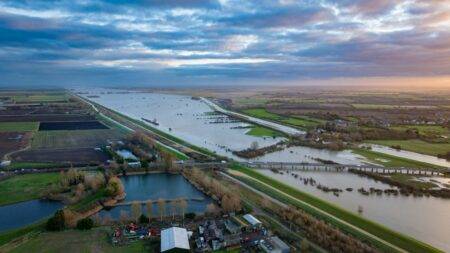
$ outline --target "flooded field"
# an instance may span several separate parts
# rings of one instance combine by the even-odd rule
[[[279,180],[300,190],[304,191],[338,205],[357,214],[359,207],[362,207],[362,216],[366,217],[390,228],[431,244],[450,253],[450,244],[448,243],[450,238],[450,212],[447,211],[450,206],[450,200],[433,197],[418,197],[397,195],[397,196],[384,194],[379,196],[375,194],[366,196],[356,191],[362,187],[366,189],[373,187],[379,189],[387,189],[392,188],[388,185],[365,177],[363,177],[350,173],[339,172],[295,171],[290,172],[299,175],[297,179],[289,173],[279,174],[269,170],[257,170],[263,174]],[[305,185],[303,181],[298,178],[311,178],[315,180],[317,184],[331,188],[338,188],[343,190],[337,197],[331,192],[326,193],[315,186]],[[345,189],[349,187],[354,189],[350,192]]]
[[[229,117],[225,115],[214,113],[210,106],[204,102],[187,96],[172,95],[152,93],[144,93],[120,91],[115,90],[96,89],[82,92],[82,96],[113,110],[117,111],[184,140],[195,145],[206,148],[224,156],[239,160],[243,159],[235,156],[230,152],[249,148],[253,142],[257,142],[259,147],[269,146],[283,140],[283,138],[255,137],[246,134],[249,124]],[[363,164],[363,158],[349,151],[335,152],[304,147],[296,147],[263,156],[256,160],[279,162],[283,161],[298,162],[310,162],[317,158],[350,164]]]
[[[446,167],[450,167],[450,161],[433,156],[418,153],[404,150],[397,150],[390,147],[372,144],[371,146],[372,150],[378,152],[399,157],[410,159],[412,160],[416,160],[431,164]]]

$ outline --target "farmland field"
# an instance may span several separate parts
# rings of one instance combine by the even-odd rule
[[[428,155],[436,156],[439,154],[444,154],[450,151],[450,143],[430,143],[420,140],[376,140],[370,142],[370,143],[387,146],[400,146],[404,150],[415,152]]]
[[[104,152],[95,150],[94,148],[71,148],[69,149],[50,149],[28,150],[16,153],[12,157],[15,162],[37,163],[69,163],[80,164],[101,163],[105,162],[109,158]]]
[[[291,125],[297,127],[305,129],[308,129],[313,128],[322,123],[322,121],[320,120],[310,118],[305,116],[301,117],[287,117],[273,113],[269,112],[265,109],[261,108],[255,108],[253,109],[249,109],[243,110],[244,113],[251,116],[258,118],[274,121],[279,122],[283,124]]]
[[[39,123],[37,122],[0,122],[0,132],[12,132],[10,131],[17,132],[32,131],[36,131],[38,128],[39,127]]]
[[[106,145],[108,140],[118,140],[121,136],[118,131],[109,129],[107,130],[102,129],[100,130],[89,130],[55,131],[40,131],[35,134],[33,138],[31,143],[32,149],[59,148],[65,148],[72,147],[76,148],[87,147],[98,147],[104,145]]]
[[[42,173],[40,174],[34,174],[18,175],[8,179],[0,182],[0,206],[10,204],[27,200],[35,199],[40,197],[40,193],[50,184],[57,182],[59,175],[58,173]]]
[[[46,131],[67,130],[84,130],[103,129],[108,129],[108,127],[107,127],[98,121],[78,121],[74,122],[70,121],[71,122],[68,121],[64,122],[41,122],[39,127],[39,131]]]
[[[50,232],[42,233],[31,238],[10,251],[16,253],[27,252],[64,252],[69,253],[74,252],[110,252],[112,253],[127,252],[131,253],[136,252],[159,252],[159,244],[151,245],[147,242],[139,241],[128,245],[119,247],[115,247],[110,244],[108,234],[111,230],[107,227],[99,227],[88,231],[68,230],[61,232]]]
[[[13,101],[17,103],[32,103],[51,102],[65,102],[68,100],[69,96],[63,93],[59,94],[59,93],[55,94],[49,93],[48,94],[44,94],[18,95],[13,97]]]
[[[401,130],[408,130],[406,129],[416,130],[422,135],[441,135],[445,136],[450,137],[450,129],[435,125],[400,125],[402,126],[397,126],[391,127],[392,129]]]
[[[0,158],[2,157],[6,154],[10,152],[24,148],[28,145],[30,141],[32,136],[32,132],[0,132]]]

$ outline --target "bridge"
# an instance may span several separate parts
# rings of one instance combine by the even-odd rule
[[[256,169],[268,169],[291,170],[314,171],[329,171],[342,172],[346,171],[353,170],[383,174],[391,174],[396,173],[400,174],[423,175],[437,175],[441,176],[446,175],[450,175],[450,168],[443,169],[439,170],[434,168],[416,168],[394,167],[384,167],[373,165],[354,165],[332,164],[306,163],[282,162],[241,162],[240,164],[244,166]]]

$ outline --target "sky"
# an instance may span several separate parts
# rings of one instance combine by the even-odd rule
[[[9,86],[32,85],[36,86],[49,85],[149,86],[250,84],[255,85],[274,84],[331,83],[361,83],[368,80],[372,83],[383,82],[394,83],[407,80],[422,80],[424,85],[433,82],[450,84],[450,0],[278,0],[239,1],[235,0],[61,0],[0,0],[0,85]]]

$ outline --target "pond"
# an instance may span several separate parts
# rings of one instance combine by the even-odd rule
[[[154,93],[132,92],[118,90],[100,89],[80,90],[84,97],[97,103],[135,119],[186,141],[197,146],[206,148],[220,155],[232,158],[236,160],[244,160],[232,154],[232,151],[238,151],[249,148],[253,142],[257,142],[259,147],[266,147],[285,139],[280,137],[275,138],[269,137],[257,137],[246,134],[251,126],[247,123],[224,115],[215,113],[208,104],[203,101],[193,99],[188,96],[173,95]],[[306,147],[296,147],[293,153],[291,149],[280,151],[261,157],[260,160],[278,162],[284,161],[301,162],[308,162],[313,158],[317,158],[350,164],[360,164],[364,162],[362,157],[348,151],[340,152],[325,151]]]
[[[122,202],[153,200],[151,201],[156,201],[159,199],[174,200],[172,199],[183,198],[187,200],[188,204],[186,212],[202,213],[205,211],[208,204],[212,203],[212,199],[198,190],[181,175],[177,174],[161,173],[150,173],[152,174],[136,175],[132,175],[121,177],[126,193],[126,199]],[[131,214],[131,206],[118,206],[108,210],[103,210],[100,212],[100,216],[110,215],[112,218],[116,219],[120,217],[121,211],[125,211],[129,214]],[[152,212],[156,217],[158,214],[157,204],[154,203]],[[169,202],[166,206],[166,213],[169,213],[171,209]],[[144,204],[142,212],[146,212]]]
[[[31,200],[4,206],[0,206],[0,232],[1,232],[26,226],[36,222],[44,218],[48,217],[52,215],[59,209],[63,207],[62,203],[57,201]]]
[[[330,192],[326,193],[309,184],[305,185],[302,180],[287,173],[281,174],[275,173],[270,170],[257,170],[263,174],[279,180],[300,190],[306,192],[340,206],[357,214],[359,205],[363,208],[362,216],[386,226],[392,229],[413,237],[428,243],[447,252],[450,252],[450,200],[433,197],[418,197],[397,195],[397,196],[384,194],[380,196],[374,195],[365,196],[358,192],[357,189],[363,187],[367,190],[371,187],[379,189],[386,189],[393,188],[388,185],[368,178],[345,172],[301,171],[290,171],[304,178],[313,178],[317,183],[330,188],[338,188],[344,191],[337,197]],[[349,187],[353,188],[352,192],[345,191]]]

